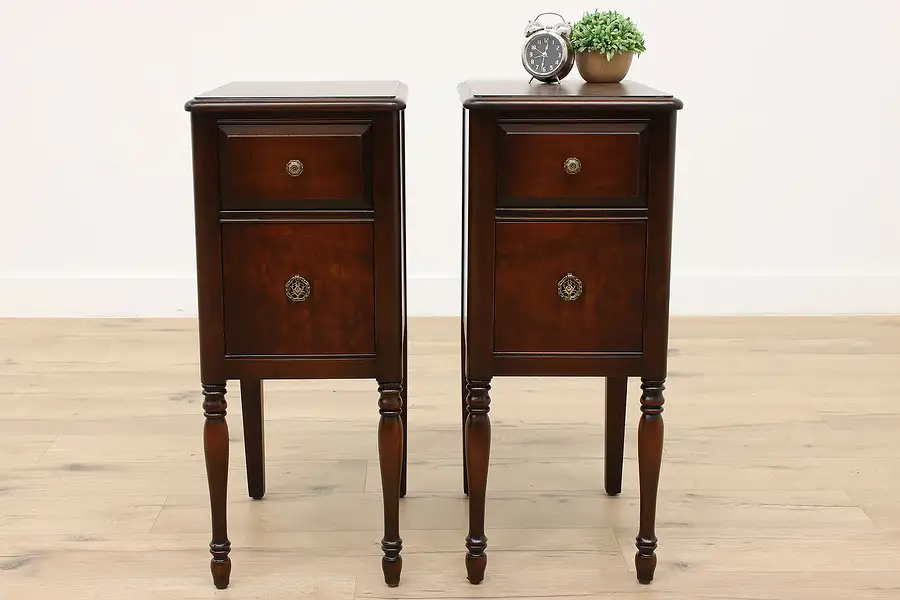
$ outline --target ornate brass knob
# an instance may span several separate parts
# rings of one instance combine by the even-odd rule
[[[577,299],[582,295],[583,289],[582,281],[571,273],[569,273],[559,280],[558,285],[558,293],[561,298],[566,301],[573,301]]]
[[[294,159],[287,161],[286,168],[286,172],[292,177],[298,177],[303,173],[304,167],[301,161]]]
[[[580,172],[582,167],[581,161],[577,158],[571,157],[564,160],[564,167],[566,174],[570,175],[574,175]]]
[[[294,302],[301,302],[306,300],[311,294],[311,286],[308,280],[299,275],[293,275],[285,284],[285,292],[287,297]]]

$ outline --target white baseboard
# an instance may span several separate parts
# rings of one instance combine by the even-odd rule
[[[872,275],[764,275],[675,274],[672,279],[670,314],[679,316],[774,315],[892,314],[900,314],[900,274]]]
[[[196,279],[188,277],[59,277],[55,278],[0,278],[0,316],[9,317],[188,317],[197,316]]]
[[[676,315],[766,315],[900,314],[900,275],[676,275],[672,282],[671,314]],[[61,277],[57,278],[0,278],[0,317],[161,317],[196,316],[196,281],[189,277],[87,277],[77,278]],[[409,282],[409,311],[411,316],[450,316],[459,314],[460,282],[454,278],[413,278]]]

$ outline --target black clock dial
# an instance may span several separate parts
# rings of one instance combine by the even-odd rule
[[[527,41],[527,45],[525,51],[525,60],[528,67],[535,75],[545,75],[553,72],[559,68],[563,60],[563,46],[557,38],[547,33],[539,33]]]

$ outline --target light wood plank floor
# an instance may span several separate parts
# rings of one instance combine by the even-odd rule
[[[246,497],[238,385],[229,396],[232,443],[230,521],[234,568],[230,590],[215,592],[208,571],[209,522],[201,440],[202,423],[195,320],[2,320],[0,326],[0,592],[2,600],[121,599],[570,598],[853,600],[900,599],[900,409],[896,390],[900,364],[900,318],[674,319],[665,417],[667,440],[660,488],[658,580],[647,588],[634,581],[632,558],[638,511],[635,453],[638,381],[630,385],[624,495],[614,499],[602,494],[603,381],[587,379],[497,379],[492,394],[493,443],[487,515],[490,565],[481,587],[467,584],[463,562],[467,504],[461,492],[457,320],[416,318],[410,323],[410,494],[402,503],[403,581],[397,590],[384,587],[380,574],[381,509],[375,431],[377,416],[375,385],[367,381],[268,382],[267,387],[268,496],[258,503]]]

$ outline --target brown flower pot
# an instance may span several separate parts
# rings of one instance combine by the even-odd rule
[[[609,61],[605,53],[592,51],[588,52],[578,51],[576,55],[576,65],[581,76],[586,82],[595,83],[617,83],[623,80],[630,68],[633,58],[633,52],[627,52],[616,55]]]

